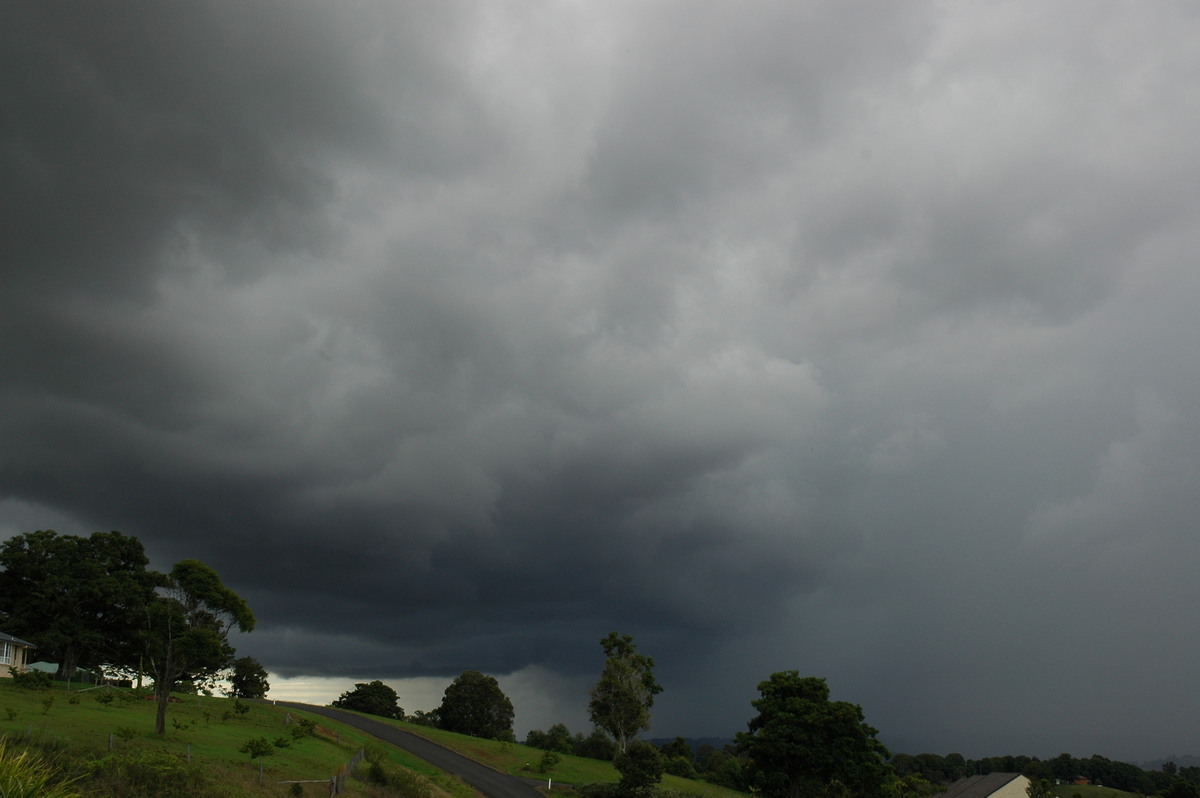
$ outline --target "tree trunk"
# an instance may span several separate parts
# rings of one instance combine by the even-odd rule
[[[78,655],[73,647],[69,646],[63,649],[58,665],[58,669],[55,675],[59,680],[64,681],[74,679],[78,661]]]
[[[169,704],[171,684],[170,680],[162,679],[164,680],[157,680],[155,684],[156,710],[155,733],[160,736],[165,735],[165,720],[168,703]]]

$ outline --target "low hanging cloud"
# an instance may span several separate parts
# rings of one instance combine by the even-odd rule
[[[421,696],[469,667],[500,675],[524,725],[585,724],[586,686],[600,669],[599,639],[612,629],[631,634],[660,665],[654,734],[731,735],[747,722],[756,682],[783,668],[828,677],[835,696],[857,702],[896,750],[1154,757],[1182,752],[1199,731],[1187,688],[1196,660],[1177,618],[1194,600],[1198,377],[1197,277],[1196,18],[1177,3],[1050,8],[1037,4],[626,4],[538,8],[465,2],[420,6],[359,2],[323,7],[257,0],[239,4],[84,6],[44,2],[9,3],[0,32],[0,280],[0,533],[118,529],[141,539],[160,569],[185,556],[205,559],[256,609],[260,629],[237,643],[298,695],[380,677]]]

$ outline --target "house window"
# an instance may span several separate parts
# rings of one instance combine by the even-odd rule
[[[0,642],[0,664],[11,664],[13,648],[8,642]]]

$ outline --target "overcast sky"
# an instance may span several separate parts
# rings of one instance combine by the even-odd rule
[[[498,675],[518,707],[518,734],[560,721],[586,732],[586,692],[602,667],[601,636],[628,632],[659,665],[653,736],[732,736],[750,720],[756,684],[780,669],[827,677],[834,697],[855,702],[898,752],[1149,757],[1200,752],[1200,653],[1193,625],[1200,600],[1200,13],[1193,2],[389,2],[4,2],[0,27],[0,537],[49,527],[72,535],[114,529],[140,538],[160,570],[185,556],[203,559],[252,604],[260,626],[237,644],[274,674],[277,696],[328,702],[355,680],[396,684],[405,710],[433,707],[450,678],[470,668]]]

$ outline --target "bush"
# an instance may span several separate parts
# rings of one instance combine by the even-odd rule
[[[543,753],[538,766],[538,773],[547,773],[556,765],[560,762],[560,755],[553,751],[548,750]]]
[[[315,736],[316,732],[316,722],[309,719],[303,718],[299,718],[291,727],[290,734],[294,740],[299,740],[309,736]]]
[[[366,754],[367,765],[356,772],[355,776],[371,785],[383,788],[405,798],[433,798],[433,793],[428,784],[415,774],[409,771],[390,767],[382,758],[378,751],[367,749]]]
[[[627,798],[627,794],[622,789],[619,784],[613,783],[597,783],[593,784],[578,785],[575,789],[583,798]]]
[[[688,779],[694,779],[698,778],[698,774],[692,762],[682,756],[676,756],[666,759],[664,765],[664,771],[668,774]]]
[[[249,755],[252,760],[273,753],[275,749],[274,745],[264,737],[249,738],[238,750]]]
[[[108,756],[87,763],[87,772],[101,794],[138,796],[142,798],[195,798],[216,793],[205,782],[202,772],[198,766],[187,763],[180,757],[161,751],[142,749]]]
[[[614,764],[621,775],[620,786],[627,794],[646,794],[661,780],[664,768],[663,760],[656,747],[644,741],[636,740],[628,745],[625,751],[616,757]]]
[[[49,673],[38,670],[32,670],[20,671],[12,670],[11,675],[13,684],[23,689],[32,690],[48,690],[52,685],[52,679]]]

